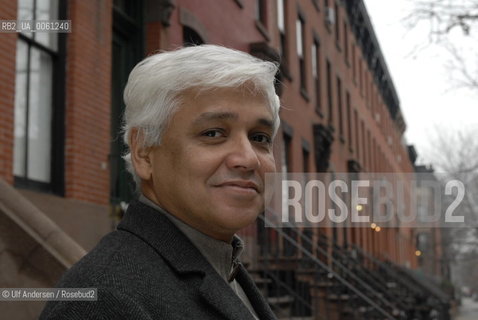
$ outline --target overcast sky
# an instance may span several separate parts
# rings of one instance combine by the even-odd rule
[[[406,138],[409,144],[414,144],[419,155],[419,163],[431,162],[427,154],[432,147],[437,126],[443,130],[454,132],[465,127],[469,128],[478,127],[478,89],[474,91],[453,89],[453,84],[450,78],[449,70],[446,66],[450,60],[447,52],[442,46],[431,45],[419,50],[427,40],[427,29],[425,25],[412,31],[408,30],[403,20],[409,11],[413,2],[409,0],[365,0],[366,5],[382,50],[401,102],[401,109],[407,124]],[[466,44],[476,45],[476,39],[466,38]],[[463,37],[457,33],[454,37],[463,44]],[[468,50],[469,54],[476,58],[476,51]]]

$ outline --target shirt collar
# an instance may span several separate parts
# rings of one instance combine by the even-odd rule
[[[139,201],[153,208],[166,216],[176,227],[182,231],[197,248],[223,279],[227,282],[232,282],[239,269],[240,262],[239,259],[244,249],[244,243],[240,237],[236,235],[234,235],[230,243],[218,240],[211,237],[190,226],[174,216],[143,195],[140,194]]]

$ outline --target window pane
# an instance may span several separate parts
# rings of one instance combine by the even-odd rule
[[[317,76],[317,47],[315,43],[312,46],[311,50],[312,66],[312,74],[315,79]]]
[[[18,3],[18,20],[33,20],[33,0],[19,0]]]
[[[26,144],[25,139],[26,111],[27,95],[26,91],[27,85],[27,65],[28,47],[24,41],[18,39],[17,44],[16,67],[15,98],[15,105],[14,118],[15,123],[14,134],[15,138],[14,145],[14,175],[16,176],[25,177],[25,158]]]
[[[296,29],[297,47],[297,53],[299,57],[302,57],[303,43],[302,45],[303,41],[302,36],[303,38],[302,31],[302,23],[300,19],[297,19],[296,24]]]
[[[285,31],[284,14],[284,0],[278,0],[277,3],[277,8],[278,18],[277,16],[278,22],[278,28],[280,32],[284,32]]]
[[[58,20],[58,0],[37,0],[36,7],[36,20]],[[50,32],[37,32],[34,39],[38,42],[55,51],[57,51],[57,39],[58,33]]]
[[[262,20],[261,19],[261,2],[260,0],[256,0],[255,3],[255,19],[258,21]]]
[[[44,182],[50,182],[51,135],[52,91],[52,65],[51,56],[32,47],[31,51],[29,109],[28,134],[28,178],[34,180]]]
[[[33,10],[34,4],[34,0],[19,0],[18,3],[18,20],[32,20],[34,19]],[[35,33],[27,32],[22,32],[22,34],[28,37],[33,37]]]

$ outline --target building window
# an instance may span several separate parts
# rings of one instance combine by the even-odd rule
[[[362,62],[359,58],[358,65],[359,63],[359,87],[361,96],[363,97],[363,69]]]
[[[369,171],[372,171],[373,169],[373,165],[372,160],[373,162],[372,153],[371,138],[371,134],[369,130],[367,130],[367,144],[368,162],[368,167]]]
[[[289,172],[291,163],[291,143],[292,139],[289,135],[285,134],[284,133],[283,142],[283,146],[282,161],[282,166],[281,168],[283,173],[285,173]]]
[[[374,83],[373,74],[371,73],[370,72],[369,79],[370,77],[369,82],[369,106],[372,111],[373,111],[374,97]],[[372,113],[373,115],[373,112]]]
[[[286,23],[285,12],[287,12],[285,6],[285,1],[287,0],[277,0],[277,24],[279,32],[279,36],[280,40],[279,47],[281,58],[283,63],[287,64],[286,33]]]
[[[307,149],[303,148],[302,152],[303,158],[303,172],[309,172],[309,151]]]
[[[356,87],[357,81],[356,76],[357,78],[356,61],[356,45],[354,44],[352,44],[352,69],[353,81]]]
[[[204,44],[204,41],[198,33],[193,29],[187,26],[183,26],[183,45],[186,46],[192,46]]]
[[[255,17],[258,22],[262,23],[263,26],[266,26],[266,22],[267,22],[266,18],[267,12],[265,6],[265,0],[256,0],[256,5],[255,12],[256,16]]]
[[[361,123],[361,127],[362,149],[363,168],[366,168],[368,165],[367,159],[366,143],[366,139],[364,122],[362,119]]]
[[[305,24],[303,19],[300,15],[296,21],[296,36],[297,44],[296,42],[297,50],[297,54],[299,62],[300,85],[301,93],[307,93],[306,86],[306,82],[305,57],[304,59],[305,51],[305,43],[304,38]]]
[[[238,6],[242,9],[244,6],[243,0],[234,0]]]
[[[326,65],[326,72],[327,90],[327,94],[328,114],[328,119],[329,125],[333,125],[333,108],[332,87],[332,75],[331,64],[329,60],[327,60]]]
[[[372,75],[371,84],[371,90],[370,88],[371,96],[371,100],[370,104],[371,108],[371,114],[374,115],[375,105],[375,97],[376,97],[375,93],[375,89],[373,83],[373,77]]]
[[[346,63],[349,67],[349,53],[348,28],[347,24],[344,20],[343,27],[343,36],[344,58]]]
[[[311,48],[312,72],[315,92],[316,102],[316,110],[319,115],[322,115],[321,110],[321,82],[320,53],[320,45],[318,41],[314,41]]]
[[[255,24],[257,29],[268,42],[270,40],[270,36],[267,30],[268,27],[267,22],[267,12],[268,14],[267,5],[267,1],[265,0],[255,0],[255,18],[256,22]]]
[[[336,88],[337,96],[337,100],[339,128],[339,136],[341,141],[344,142],[344,137],[343,114],[342,93],[342,84],[341,80],[337,75],[336,79],[336,83],[337,87]]]
[[[287,178],[287,172],[289,172],[291,165],[291,159],[292,153],[291,146],[292,138],[289,134],[284,134],[283,139],[282,167],[282,174],[284,178]],[[297,254],[297,247],[292,244],[289,240],[283,238],[283,255],[288,257],[293,256]],[[292,195],[288,193],[292,190],[283,190],[283,194],[282,201],[283,208],[288,208],[289,212],[288,214],[293,216],[295,213],[287,204],[287,200]],[[288,227],[282,230],[290,237],[297,241],[297,233],[292,228]]]
[[[14,150],[14,172],[16,184],[21,185],[35,186],[45,189],[52,189],[54,171],[63,171],[62,167],[53,156],[55,147],[62,134],[57,134],[57,128],[54,124],[55,117],[61,114],[60,110],[54,111],[57,103],[54,94],[58,94],[63,90],[61,86],[54,85],[63,82],[58,80],[61,70],[59,44],[59,33],[20,33],[17,42],[16,66]],[[59,18],[59,6],[58,1],[19,0],[18,5],[18,20],[54,20]],[[58,119],[57,124],[63,123],[64,119]]]
[[[359,140],[359,129],[358,118],[358,114],[357,110],[354,110],[354,119],[355,137],[355,141],[356,157],[357,161],[361,162],[360,161],[360,157]]]
[[[320,9],[319,0],[312,0],[312,2],[315,7],[319,12]]]
[[[340,32],[339,13],[339,8],[337,2],[335,2],[334,5],[335,23],[335,35],[336,45],[339,50],[340,48]]]
[[[366,107],[369,108],[369,85],[368,72],[365,71],[364,74],[364,79],[365,93],[365,97]]]
[[[352,152],[353,151],[352,132],[352,124],[351,107],[351,103],[350,94],[347,90],[346,95],[346,106],[347,112],[346,110],[347,122],[347,129],[349,150]]]
[[[377,157],[377,150],[376,143],[375,139],[372,138],[372,155],[373,161],[372,159],[373,165],[373,167],[372,168],[374,172],[378,172]]]

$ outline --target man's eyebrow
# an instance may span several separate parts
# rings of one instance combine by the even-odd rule
[[[237,113],[227,112],[204,112],[206,113],[202,113],[199,117],[195,119],[193,123],[196,124],[201,124],[199,123],[215,120],[235,120],[239,119],[239,115]],[[274,125],[272,120],[267,118],[259,118],[257,121],[258,124],[266,127],[272,129]]]
[[[235,120],[239,118],[239,115],[235,113],[225,112],[207,112],[203,113],[197,118],[194,121],[195,124],[208,121],[215,120],[226,120],[230,119]]]
[[[269,119],[264,118],[260,118],[259,120],[258,118],[258,122],[259,124],[264,126],[267,127],[267,128],[272,130],[274,126],[273,121]]]

